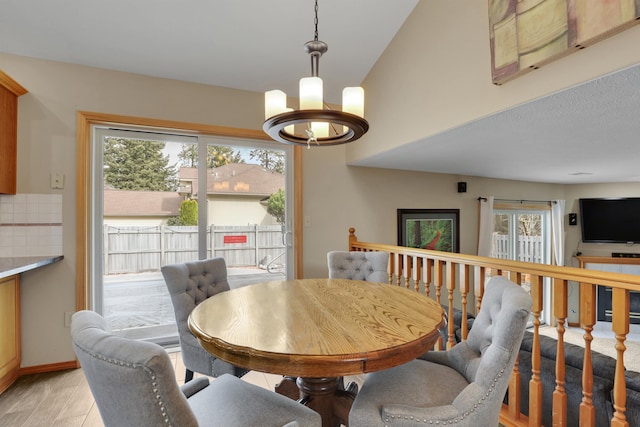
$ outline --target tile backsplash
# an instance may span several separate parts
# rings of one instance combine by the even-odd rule
[[[62,255],[62,194],[18,194],[16,195],[0,195],[0,257],[47,256]]]

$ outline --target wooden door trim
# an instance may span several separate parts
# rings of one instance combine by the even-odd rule
[[[237,128],[169,120],[82,111],[77,111],[77,175],[76,204],[76,310],[82,310],[90,307],[90,286],[89,267],[92,256],[90,240],[91,220],[91,126],[96,125],[107,125],[111,124],[133,126],[161,128],[167,130],[174,130],[189,134],[215,136],[250,139],[274,142],[261,130]],[[302,234],[302,153],[301,148],[296,146],[293,151],[294,159],[294,181],[293,190],[295,195],[294,202],[293,234],[295,239],[294,252],[294,277],[299,278],[303,277]]]

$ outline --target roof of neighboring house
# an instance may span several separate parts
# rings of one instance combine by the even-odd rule
[[[207,186],[207,194],[219,194],[252,195],[268,196],[283,188],[285,179],[284,175],[264,168],[259,165],[253,164],[232,163],[212,169],[207,173],[213,175],[208,179]],[[187,184],[185,188],[189,188],[187,182],[191,182],[191,189],[190,194],[197,195],[198,187],[198,173],[196,168],[189,168],[181,167],[179,173],[181,185]]]
[[[145,191],[133,191],[104,189],[104,216],[164,216],[169,217],[178,215],[183,198],[179,193],[175,192]]]

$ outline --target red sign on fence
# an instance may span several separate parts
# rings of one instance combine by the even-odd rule
[[[247,236],[245,235],[232,235],[228,236],[224,236],[223,240],[225,245],[226,244],[243,243],[247,243]]]

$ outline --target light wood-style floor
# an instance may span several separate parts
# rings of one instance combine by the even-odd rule
[[[32,375],[20,377],[15,383],[0,396],[0,427],[104,427],[101,418],[93,397],[81,369],[73,369],[64,371]],[[242,378],[249,382],[271,390],[281,381],[281,376],[251,371]],[[178,383],[183,385],[185,372],[180,352],[170,352],[169,355],[174,364]]]

